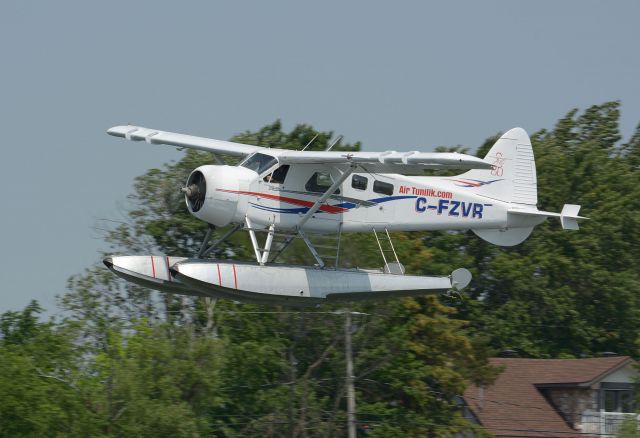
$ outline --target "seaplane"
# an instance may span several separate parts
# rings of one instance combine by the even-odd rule
[[[213,164],[194,168],[182,190],[189,213],[210,225],[199,250],[192,258],[163,255],[112,255],[104,259],[105,265],[117,275],[133,283],[167,293],[229,299],[240,302],[297,305],[421,295],[461,290],[469,284],[472,274],[463,267],[443,276],[407,275],[394,247],[390,231],[471,230],[479,237],[495,245],[514,246],[527,239],[534,227],[549,218],[558,218],[563,229],[578,230],[579,205],[565,204],[560,213],[538,210],[536,168],[530,139],[523,128],[513,128],[500,137],[484,158],[458,153],[428,152],[351,152],[333,151],[331,146],[322,151],[267,148],[128,125],[109,128],[108,134],[129,140],[211,152]],[[373,269],[340,268],[340,238],[343,233],[371,233],[381,253],[382,267]],[[246,262],[216,258],[216,251],[232,234],[241,230],[248,232],[256,262]],[[316,263],[308,266],[290,265],[277,261],[295,239],[303,241]],[[456,176],[427,176],[427,170],[457,169],[464,172]],[[216,241],[210,241],[216,227],[226,230]],[[237,165],[226,164],[225,157],[235,157]],[[326,244],[319,245],[315,236],[322,236]]]

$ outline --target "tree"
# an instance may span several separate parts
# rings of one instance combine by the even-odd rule
[[[65,328],[50,322],[40,322],[38,317],[43,309],[33,300],[22,312],[7,312],[0,316],[0,401],[0,436],[22,437],[33,436],[64,436],[99,435],[101,420],[91,402],[91,389],[83,369],[84,364],[81,351],[77,350]]]

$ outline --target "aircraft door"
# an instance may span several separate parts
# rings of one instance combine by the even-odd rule
[[[390,222],[394,222],[398,219],[402,220],[402,212],[398,210],[397,202],[393,202],[393,198],[396,188],[394,184],[386,178],[382,179],[380,176],[376,175],[369,180],[370,190],[370,199],[375,205],[367,208],[367,222],[379,229],[387,227]]]
[[[309,209],[330,187],[339,176],[339,172],[327,166],[313,165],[294,165],[288,170],[286,178],[280,189],[280,195],[289,201],[281,203],[286,209],[280,218],[284,226],[295,227],[300,219]],[[338,223],[342,220],[342,214],[330,207],[340,203],[334,198],[339,195],[340,188],[321,208],[310,221],[309,225],[313,224],[313,228],[320,228],[326,230],[327,232],[337,230]]]
[[[258,179],[256,183],[258,187],[257,191],[266,195],[257,199],[257,203],[264,208],[264,213],[268,215],[267,223],[278,225],[282,223],[282,215],[288,215],[286,208],[291,207],[284,202],[278,200],[283,198],[284,185],[290,170],[290,165],[281,165],[266,175]]]

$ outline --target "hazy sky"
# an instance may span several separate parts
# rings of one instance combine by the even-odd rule
[[[0,125],[2,136],[0,182],[5,198],[0,216],[0,311],[22,308],[33,297],[53,311],[56,295],[64,292],[67,278],[99,261],[99,249],[106,247],[93,229],[99,218],[118,219],[135,176],[182,155],[171,148],[123,141],[104,134],[113,125],[129,123],[223,139],[245,130],[256,129],[280,117],[287,129],[300,122],[345,135],[345,141],[362,141],[366,150],[429,150],[438,145],[460,144],[474,148],[490,135],[519,125],[530,131],[547,128],[570,109],[615,100],[622,100],[622,132],[628,137],[640,119],[639,2],[635,1],[338,1],[292,1],[110,2],[1,0],[0,5]]]

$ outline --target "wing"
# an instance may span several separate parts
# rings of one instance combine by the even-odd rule
[[[151,144],[163,144],[186,148],[190,148],[215,153],[220,153],[235,156],[244,156],[249,155],[260,149],[265,149],[258,146],[248,145],[176,133],[169,132],[129,125],[125,126],[117,126],[109,129],[107,133],[114,136],[128,139],[134,141],[145,141]]]
[[[355,152],[351,153],[341,152],[292,151],[288,150],[271,150],[273,154],[277,156],[280,163],[287,164],[356,164],[370,172],[380,173],[421,174],[426,170],[445,169],[490,169],[493,165],[480,158],[464,154],[454,153],[420,152],[416,151],[406,152],[387,151],[383,152]]]
[[[296,151],[255,146],[157,130],[128,125],[113,127],[106,132],[111,135],[135,141],[145,141],[152,144],[163,144],[237,156],[246,156],[260,150],[265,153],[275,156],[281,164],[309,164],[350,165],[355,164],[369,172],[379,173],[410,174],[422,175],[425,170],[444,169],[488,169],[493,166],[482,159],[469,155],[457,153],[412,152],[397,152],[393,151],[379,152],[354,152],[350,153],[335,151]]]

